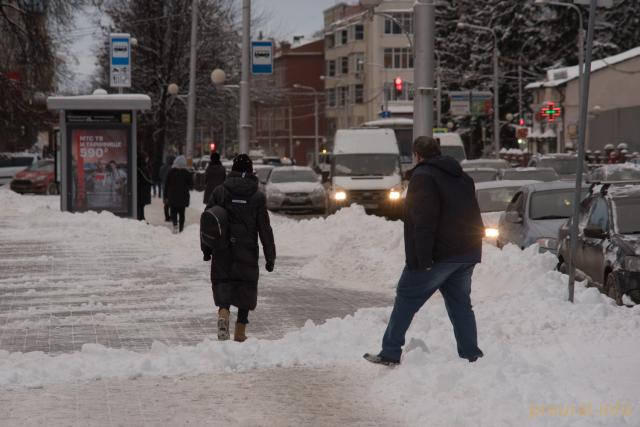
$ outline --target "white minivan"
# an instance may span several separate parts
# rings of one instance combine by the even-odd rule
[[[356,204],[363,206],[368,212],[391,216],[398,216],[401,208],[402,180],[400,165],[400,155],[395,134],[392,129],[372,128],[355,128],[351,129],[338,130],[335,136],[331,170],[331,206],[333,211],[345,206]]]

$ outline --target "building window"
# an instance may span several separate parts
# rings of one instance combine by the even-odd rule
[[[337,104],[336,99],[336,91],[333,87],[332,89],[327,89],[326,94],[327,92],[327,104],[329,108],[335,108]]]
[[[335,35],[332,33],[325,36],[325,45],[327,49],[331,49],[335,47]]]
[[[343,75],[347,75],[349,72],[349,57],[341,57],[340,60],[340,64],[341,74]]]
[[[351,62],[351,66],[353,70],[357,73],[362,73],[364,70],[365,61],[365,57],[364,53],[356,53],[349,56],[352,58]]]
[[[385,18],[384,33],[388,35],[399,35],[407,33],[413,34],[413,14],[410,12],[404,12],[400,13],[393,13],[389,14],[396,20]]]
[[[334,60],[328,60],[327,63],[327,75],[330,77],[334,77],[336,74],[336,61]]]
[[[414,64],[413,59],[413,55],[410,48],[384,48],[384,64],[385,68],[398,69],[404,69],[413,68]]]
[[[341,40],[341,44],[344,45],[348,43],[348,31],[347,29],[343,29],[340,34]]]
[[[355,27],[355,40],[364,40],[364,25],[362,24],[356,24]]]
[[[360,84],[358,84],[354,86],[354,100],[355,104],[363,104],[364,102],[364,85]]]
[[[349,99],[348,86],[337,87],[337,104],[338,106],[342,106],[346,105],[349,101]]]

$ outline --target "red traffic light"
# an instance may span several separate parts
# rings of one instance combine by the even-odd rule
[[[210,146],[210,150],[212,153],[216,151],[216,145],[215,143],[211,143]]]
[[[524,118],[520,118],[519,121],[519,126],[525,126],[525,122]]]
[[[394,84],[396,92],[400,93],[403,91],[404,83],[402,79],[403,78],[397,77],[394,80]]]

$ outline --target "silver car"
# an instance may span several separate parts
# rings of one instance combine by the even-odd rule
[[[499,235],[496,244],[501,247],[509,243],[514,244],[523,249],[538,242],[541,252],[547,251],[556,252],[559,229],[573,213],[573,204],[575,187],[574,183],[562,181],[547,182],[523,186],[513,197],[506,210],[501,216],[499,222]],[[584,186],[583,191],[583,199],[588,194],[588,187]]]
[[[324,214],[327,210],[327,194],[325,189],[321,183],[321,177],[308,167],[290,166],[273,168],[266,183],[265,187],[267,198],[267,206],[270,211],[311,211]]]

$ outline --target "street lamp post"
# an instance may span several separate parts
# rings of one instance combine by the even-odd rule
[[[414,67],[414,111],[413,140],[420,136],[433,136],[433,127],[434,61],[435,15],[435,0],[418,0],[414,5],[414,56],[415,60]]]
[[[251,0],[243,0],[243,22],[242,45],[242,64],[241,71],[240,94],[239,141],[239,148],[240,154],[248,154],[249,150],[250,128],[251,130],[250,117],[250,85],[249,87],[251,55],[250,46],[251,4]]]
[[[494,103],[493,107],[494,113],[494,145],[495,155],[498,156],[500,151],[500,145],[499,104],[499,66],[498,59],[499,55],[498,46],[498,40],[497,35],[492,28],[459,22],[457,27],[461,29],[468,29],[492,34],[494,43],[493,56],[493,71]]]
[[[186,156],[188,166],[191,166],[193,160],[194,146],[196,96],[196,92],[197,38],[198,14],[198,0],[192,0],[191,11],[191,25],[190,48],[189,91],[188,99],[187,126]]]
[[[319,94],[317,90],[313,87],[304,85],[294,84],[293,87],[297,89],[301,89],[311,91],[313,92],[314,100],[315,129],[315,138],[314,155],[313,157],[314,161],[314,166],[317,167],[319,158]]]

